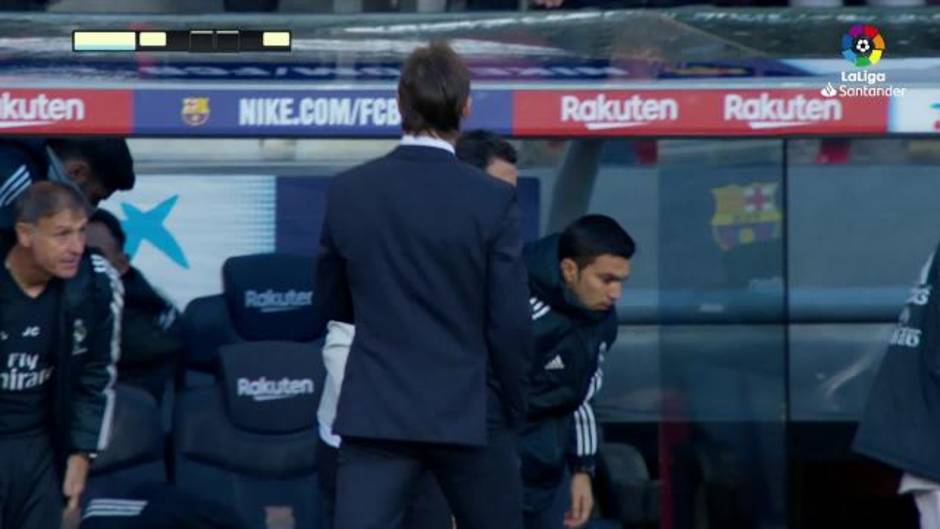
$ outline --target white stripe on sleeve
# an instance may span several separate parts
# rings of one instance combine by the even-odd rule
[[[31,182],[30,175],[25,164],[22,165],[9,176],[0,189],[0,205],[4,206],[13,202],[19,195]]]
[[[581,456],[592,455],[596,453],[598,441],[596,419],[590,401],[600,389],[602,384],[603,372],[600,366],[591,379],[587,393],[584,400],[575,413],[574,417],[576,432],[576,455]]]
[[[97,446],[99,451],[106,449],[110,440],[113,419],[115,399],[114,386],[117,376],[116,365],[120,357],[121,319],[124,302],[123,298],[124,292],[123,285],[117,272],[104,257],[92,253],[91,258],[94,270],[98,273],[103,273],[107,274],[112,289],[113,297],[110,306],[112,313],[113,325],[110,346],[110,362],[107,368],[109,379],[103,392],[106,399],[105,410],[99,432]]]

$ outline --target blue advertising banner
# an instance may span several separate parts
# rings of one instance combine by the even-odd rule
[[[338,137],[347,136],[370,137],[394,137],[399,135],[401,120],[393,90],[201,90],[194,88],[185,90],[176,89],[160,90],[156,89],[135,91],[134,133],[148,135],[205,136],[269,136]],[[509,134],[512,124],[512,96],[509,90],[478,90],[473,92],[473,113],[465,125],[465,129],[482,128]]]

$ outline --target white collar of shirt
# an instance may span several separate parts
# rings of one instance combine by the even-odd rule
[[[71,180],[67,178],[65,170],[62,161],[54,151],[50,147],[46,146],[47,157],[49,161],[49,167],[47,177],[50,181],[72,184]]]
[[[455,149],[453,145],[446,141],[441,139],[428,136],[418,136],[407,134],[401,138],[401,145],[406,146],[417,146],[432,147],[446,150],[452,154],[455,154]]]

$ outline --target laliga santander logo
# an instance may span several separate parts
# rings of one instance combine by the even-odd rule
[[[858,24],[851,27],[848,33],[842,36],[842,54],[844,58],[859,68],[864,68],[879,63],[886,48],[884,39],[875,26]]]
[[[852,26],[847,33],[842,36],[841,45],[841,56],[855,66],[855,70],[841,72],[841,84],[834,85],[830,82],[819,92],[826,98],[842,97],[901,97],[905,95],[905,87],[887,84],[887,73],[868,70],[867,68],[880,62],[886,49],[885,39],[875,26],[858,24]]]

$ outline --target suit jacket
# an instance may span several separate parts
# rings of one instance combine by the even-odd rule
[[[525,270],[521,255],[520,213],[514,188],[455,158],[450,152],[430,146],[401,146],[385,156],[335,177],[329,192],[318,262],[316,300],[319,327],[329,320],[352,322],[354,311],[356,332],[348,360],[334,428],[339,435],[365,438],[475,445],[485,445],[488,426],[517,426],[524,417],[525,378],[531,345],[531,328]]]

